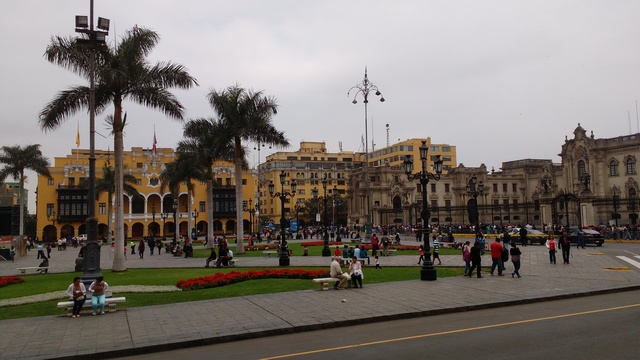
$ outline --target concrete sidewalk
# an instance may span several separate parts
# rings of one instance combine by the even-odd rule
[[[618,258],[604,254],[600,248],[572,249],[571,265],[549,264],[546,248],[542,246],[523,247],[521,278],[510,278],[512,264],[508,263],[506,277],[491,276],[485,269],[483,279],[463,277],[443,278],[430,282],[415,280],[367,285],[366,272],[384,271],[384,266],[416,266],[416,279],[420,277],[417,256],[393,256],[380,258],[383,270],[365,267],[365,288],[333,291],[310,290],[155,306],[132,308],[103,316],[87,316],[77,319],[60,316],[51,316],[0,321],[0,327],[4,330],[0,341],[0,359],[36,359],[92,357],[97,358],[131,355],[264,336],[437,314],[446,312],[493,307],[640,288],[640,272],[633,268],[625,271],[611,270],[630,266]],[[127,265],[131,268],[203,267],[205,260],[177,258],[163,254],[151,257],[146,254],[143,260],[129,256]],[[290,266],[328,266],[328,257],[292,257]],[[76,255],[77,251],[69,249],[65,251],[52,251],[52,271],[56,271],[56,263],[64,264]],[[278,258],[241,258],[240,266],[277,266]],[[24,265],[18,262],[30,261],[28,256],[13,263],[0,263],[0,274],[5,275]],[[460,266],[462,262],[460,255],[442,256],[443,266]],[[485,255],[482,259],[486,269],[491,260]],[[103,269],[110,268],[106,262],[103,255]]]

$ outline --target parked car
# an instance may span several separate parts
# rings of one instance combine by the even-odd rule
[[[592,245],[601,246],[604,242],[604,237],[597,231],[590,229],[578,229],[571,232],[568,236],[572,244],[577,244],[578,236],[578,232],[581,232],[584,236],[585,241],[585,245]]]
[[[536,244],[544,245],[548,237],[544,232],[534,229],[527,229],[527,245]],[[511,241],[515,241],[518,244],[520,244],[520,228],[513,228],[509,233],[511,237]]]

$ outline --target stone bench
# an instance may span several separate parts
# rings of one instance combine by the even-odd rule
[[[275,250],[272,250],[268,251],[263,251],[263,255],[264,253],[267,257],[271,257],[272,254],[277,254],[279,253]]]
[[[341,280],[337,278],[328,277],[326,278],[314,278],[313,281],[315,283],[320,283],[321,285],[321,290],[325,291],[329,289],[329,283],[333,283],[338,282]],[[348,279],[347,281],[351,280],[350,279],[350,275]]]
[[[19,270],[21,274],[26,274],[27,271],[31,271],[32,270],[35,272],[44,273],[48,273],[48,271],[49,267],[25,267],[21,268],[17,268],[17,270]]]
[[[340,265],[343,266],[349,266],[349,265],[351,262],[351,258],[341,258],[340,261]],[[357,261],[361,263],[364,267],[365,264],[364,263],[366,258],[357,258]]]
[[[115,312],[116,310],[117,303],[121,303],[126,302],[126,297],[110,297],[105,299],[105,310],[111,312]],[[73,301],[63,301],[57,303],[57,308],[66,308],[67,312],[67,316],[70,316],[72,312],[74,303]],[[90,299],[87,299],[84,304],[81,313],[92,313],[93,311]]]
[[[228,262],[229,266],[236,266],[239,260],[234,258],[234,259],[229,260]]]

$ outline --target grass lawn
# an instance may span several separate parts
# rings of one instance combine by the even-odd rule
[[[312,289],[319,289],[319,285],[309,280],[291,279],[264,279],[253,280],[215,288],[169,293],[146,293],[114,294],[114,296],[127,296],[127,301],[117,306],[121,308],[157,305],[232,297]],[[215,272],[244,271],[250,268],[234,269],[217,269],[189,268],[187,269],[131,269],[121,273],[113,273],[108,270],[102,272],[106,282],[111,286],[122,285],[174,285],[179,280],[211,275]],[[22,276],[24,282],[3,287],[0,293],[0,299],[7,299],[57,291],[65,291],[76,273],[66,273],[64,274],[49,274],[45,276],[32,275]],[[56,308],[56,303],[62,300],[54,300],[45,302],[1,308],[0,315],[0,320],[18,318],[64,314],[64,310]],[[365,269],[365,284],[419,279],[419,267],[386,267],[382,270]],[[437,268],[438,277],[461,276],[463,272],[463,268]],[[307,269],[327,269],[325,268],[303,268]]]

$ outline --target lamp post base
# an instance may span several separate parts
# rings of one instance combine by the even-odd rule
[[[437,280],[437,273],[432,261],[431,260],[429,255],[428,258],[424,261],[423,266],[420,271],[421,279],[423,281],[433,281]]]
[[[290,266],[290,259],[288,255],[288,250],[287,248],[287,253],[283,252],[279,258],[279,266]]]

